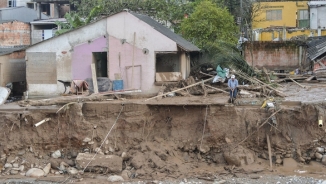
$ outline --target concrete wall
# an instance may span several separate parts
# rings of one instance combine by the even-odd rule
[[[31,47],[26,50],[27,57],[28,61],[30,56],[39,52],[51,52],[55,53],[56,59],[56,66],[57,80],[72,80],[72,55],[74,51],[75,46],[82,45],[80,44],[91,42],[94,38],[98,38],[102,36],[106,35],[106,18],[97,22],[81,28],[77,30],[64,34],[60,36],[51,38],[47,41],[41,42]],[[30,80],[31,79],[27,78],[27,87],[31,96],[36,95],[50,95],[48,96],[62,94],[64,90],[64,87],[62,83],[58,82],[55,84],[29,84]],[[34,67],[31,65],[27,65],[27,70]]]
[[[107,40],[104,36],[101,36],[101,37],[90,41],[90,42],[85,43],[78,45],[74,47],[74,51],[72,54],[72,78],[75,79],[81,79],[83,80],[87,78],[91,78],[92,76],[91,69],[91,65],[93,61],[93,56],[92,52],[106,52],[108,51]]]
[[[19,46],[23,46],[30,45],[30,25],[27,23],[15,21],[11,22],[9,22],[0,24],[0,47],[4,47]]]
[[[299,47],[293,42],[288,41],[286,42],[252,42],[253,65],[259,68],[264,67],[273,70],[292,70],[299,67]],[[249,65],[252,65],[252,61],[250,49],[252,43],[246,42],[244,48],[244,56]]]
[[[320,27],[322,29],[326,29],[326,6],[322,6],[318,7],[311,7],[310,10],[310,28],[313,29],[318,29]]]
[[[306,29],[299,29],[293,30],[285,29],[287,30],[277,29],[267,29],[263,30],[254,30],[253,33],[253,37],[255,41],[272,41],[278,38],[283,41],[294,39],[299,36],[301,37],[305,37],[324,36],[326,35],[326,29],[321,29],[320,31],[320,35],[318,35],[318,30]]]
[[[13,82],[17,82],[26,81],[26,70],[25,55],[25,51],[19,51],[9,54],[0,56],[0,86],[4,86],[8,83]]]
[[[2,10],[0,12],[0,20],[15,20],[23,22],[31,22],[37,19],[38,18],[37,13],[38,12],[34,10],[26,7],[16,7],[14,8]],[[49,19],[49,17],[42,13],[41,16],[42,19]]]
[[[107,28],[109,36],[109,66],[108,64],[109,72],[109,78],[114,80],[114,73],[122,73],[125,84],[125,89],[132,88],[137,88],[141,86],[142,93],[156,93],[160,87],[154,85],[155,81],[155,52],[165,52],[163,51],[177,52],[178,50],[176,43],[155,30],[150,26],[127,12],[123,12],[112,16],[107,19]],[[134,65],[141,65],[134,69],[134,77],[130,77],[132,68],[126,69],[132,65],[132,61],[134,61]],[[142,49],[149,49],[148,53],[144,54]],[[121,39],[125,39],[125,43],[121,43]],[[135,44],[134,41],[134,33],[136,33],[135,38]],[[119,52],[121,56],[119,61]],[[134,58],[133,55],[133,48],[134,50]],[[133,86],[130,84],[133,83]]]
[[[19,6],[23,6],[27,7],[27,2],[31,2],[31,0],[16,0],[16,6],[18,7]]]

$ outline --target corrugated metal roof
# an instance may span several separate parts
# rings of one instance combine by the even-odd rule
[[[0,24],[5,23],[12,22],[16,20],[0,20]]]
[[[326,53],[326,36],[321,36],[319,37],[314,37],[309,39],[311,40],[307,42],[307,56],[310,60],[314,60],[322,55]]]
[[[170,39],[176,42],[179,47],[186,51],[200,51],[200,49],[196,46],[190,42],[186,40],[172,31],[148,16],[129,12],[131,14],[138,18],[149,25],[162,34],[166,36]],[[91,23],[77,28],[73,30],[68,31],[62,34],[63,35],[77,30],[99,21],[100,21],[116,14],[119,14],[117,13],[116,13],[109,16],[101,18],[96,21]],[[45,42],[47,42],[57,37],[58,36],[54,36],[54,37],[48,39],[29,46],[32,47],[35,45]]]
[[[22,46],[20,47],[16,47],[4,48],[0,48],[0,56],[10,54],[16,51],[24,50],[28,47],[26,46]]]
[[[157,31],[174,41],[176,42],[179,47],[186,51],[200,51],[200,49],[196,46],[190,42],[186,40],[182,37],[172,31],[166,27],[161,24],[150,17],[146,15],[134,13],[135,12],[128,12],[133,15],[142,21],[146,23],[152,27]]]
[[[16,20],[22,22],[30,22],[35,20],[38,18],[37,11],[34,11],[36,10],[25,7],[13,7],[11,8],[4,8],[0,9],[0,19],[3,20]],[[41,16],[42,19],[49,19],[49,17],[42,13]]]

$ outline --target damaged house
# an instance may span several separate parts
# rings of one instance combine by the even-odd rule
[[[96,77],[108,77],[111,81],[120,78],[123,80],[123,89],[139,89],[145,94],[152,94],[157,93],[162,82],[171,82],[186,78],[190,72],[190,53],[200,51],[200,49],[173,32],[148,16],[126,11],[123,11],[61,35],[33,45],[26,49],[26,76],[29,95],[34,95],[49,96],[62,94],[65,90],[64,85],[58,81],[84,80],[88,78],[92,78],[91,63],[96,64]]]

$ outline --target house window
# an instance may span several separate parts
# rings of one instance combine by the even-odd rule
[[[177,81],[181,79],[182,79],[181,72],[181,54],[176,52],[174,53],[156,53],[156,82],[168,82]]]
[[[298,27],[302,28],[309,27],[309,14],[308,10],[299,10],[298,13]]]
[[[16,7],[16,0],[8,0],[8,7]]]
[[[282,10],[266,10],[266,20],[269,21],[282,20]]]

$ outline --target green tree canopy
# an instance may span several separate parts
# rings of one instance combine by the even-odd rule
[[[193,2],[184,3],[184,0],[70,0],[76,9],[77,14],[81,17],[87,17],[93,8],[97,6],[103,7],[101,10],[100,14],[105,15],[110,15],[115,13],[120,12],[124,9],[128,9],[132,11],[148,15],[158,20],[163,21],[168,21],[172,24],[171,27],[177,29],[185,13],[191,13],[193,10]]]
[[[235,24],[233,16],[229,13],[227,9],[219,7],[215,4],[208,0],[204,0],[196,6],[195,11],[191,14],[189,18],[185,19],[181,24],[181,31],[183,36],[201,48],[203,48],[207,45],[213,43],[217,41],[222,41],[228,43],[235,44],[237,40],[238,30],[237,26]]]

